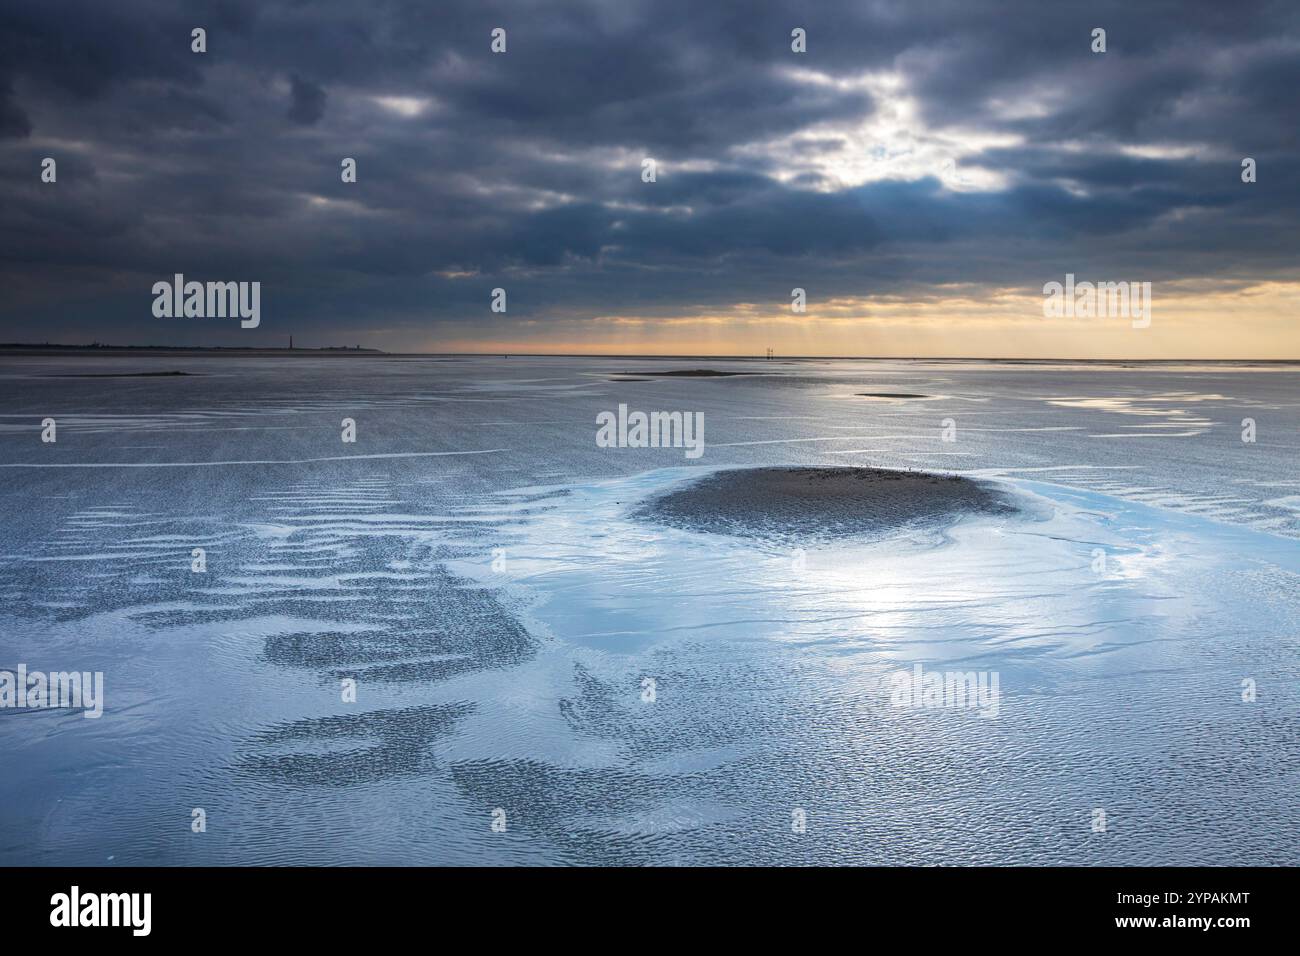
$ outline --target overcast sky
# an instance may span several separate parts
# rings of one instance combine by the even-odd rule
[[[217,2],[0,0],[0,340],[252,345],[366,345],[380,348],[744,353],[862,354],[1300,357],[1300,145],[1300,3],[805,2],[449,2],[228,0]],[[151,285],[180,271],[189,279],[262,282],[261,327],[245,330],[229,319],[155,319]],[[1152,282],[1152,324],[1042,317],[1042,286],[1069,273],[1085,280]],[[791,313],[791,288],[807,289],[808,312]],[[42,158],[57,159],[57,183],[41,183]],[[489,311],[494,287],[507,289],[507,313]],[[207,53],[191,52],[192,28],[207,29]],[[342,158],[357,159],[357,183],[341,182]],[[1242,158],[1256,159],[1258,182],[1242,183]],[[807,53],[791,51],[793,28],[807,30]],[[506,53],[491,52],[493,28],[506,29]],[[1091,52],[1093,28],[1106,29],[1106,53]],[[657,182],[642,182],[643,159],[657,161]]]

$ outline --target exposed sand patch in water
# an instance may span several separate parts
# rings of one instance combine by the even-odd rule
[[[716,472],[652,500],[639,510],[636,516],[682,529],[740,536],[783,538],[883,537],[903,529],[948,525],[968,514],[1010,514],[1017,510],[1008,497],[992,486],[959,476],[868,468],[773,468],[734,469]]]

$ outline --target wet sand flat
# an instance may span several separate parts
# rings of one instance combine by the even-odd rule
[[[21,772],[0,776],[0,863],[13,865],[442,864],[839,864],[1296,865],[1300,826],[1293,794],[1300,679],[1289,623],[1300,619],[1300,501],[1293,462],[1297,367],[1069,367],[1001,363],[831,362],[721,364],[754,376],[654,378],[638,407],[704,413],[705,456],[687,464],[679,449],[605,448],[595,442],[597,414],[616,407],[649,363],[622,358],[239,356],[165,357],[153,367],[194,377],[52,378],[148,370],[138,356],[32,357],[0,363],[0,467],[8,496],[0,582],[0,666],[104,673],[103,719],[40,709],[0,713],[0,749]],[[996,720],[983,709],[895,706],[893,676],[924,671],[999,675]],[[187,826],[193,806],[218,810],[201,839]],[[919,401],[856,401],[856,391],[930,395]],[[1093,834],[1091,812],[1114,811],[1115,833]],[[1246,414],[1259,421],[1260,442],[1244,444],[1237,427]],[[1267,675],[1256,703],[1242,701],[1242,679]],[[807,810],[807,833],[790,833],[792,807]],[[41,441],[44,418],[57,419],[58,442]],[[343,417],[357,422],[356,443],[340,441]],[[496,807],[508,813],[508,833],[489,828]],[[659,364],[669,370],[703,366],[694,357]]]

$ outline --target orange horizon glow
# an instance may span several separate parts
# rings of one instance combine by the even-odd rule
[[[1043,297],[1018,290],[992,291],[942,287],[924,301],[894,297],[857,297],[818,302],[810,297],[806,314],[795,314],[787,307],[741,303],[728,308],[653,315],[602,315],[586,318],[526,319],[490,335],[416,339],[392,329],[389,349],[434,352],[601,355],[763,356],[770,346],[778,357],[970,358],[1130,360],[1300,360],[1300,282],[1263,282],[1227,291],[1201,288],[1194,281],[1154,284],[1150,327],[1134,329],[1128,318],[1044,319]]]

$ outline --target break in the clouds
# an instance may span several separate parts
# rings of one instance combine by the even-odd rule
[[[788,312],[791,287],[806,287],[814,320],[818,303],[924,303],[957,288],[966,302],[1033,294],[1065,273],[1156,282],[1206,295],[1297,281],[1300,19],[1295,3],[743,3],[653,2],[460,3],[227,0],[179,5],[153,0],[43,4],[3,0],[0,25],[0,339],[277,345],[292,332],[301,341],[414,348],[481,341],[578,343],[623,321],[663,346],[683,318]],[[160,324],[150,313],[152,283],[174,275],[263,283],[263,323],[254,333],[204,322]],[[507,314],[488,310],[494,287],[509,290]],[[57,184],[40,182],[42,158],[58,160]],[[1258,183],[1241,183],[1242,158],[1257,160]],[[792,28],[807,30],[807,53],[791,51]],[[191,52],[193,28],[207,30],[207,53]],[[491,52],[491,31],[507,30],[507,53]],[[1107,52],[1091,52],[1093,28],[1107,30]],[[357,160],[357,182],[341,181],[343,158]],[[656,183],[642,182],[643,159],[657,160]]]

